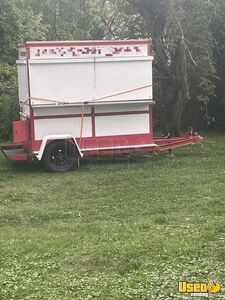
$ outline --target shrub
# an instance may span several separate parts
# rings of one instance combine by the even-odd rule
[[[12,132],[12,121],[18,119],[19,115],[19,105],[17,91],[17,76],[16,67],[6,64],[0,64],[0,139],[10,139]]]

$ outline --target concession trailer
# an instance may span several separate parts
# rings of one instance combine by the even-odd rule
[[[17,61],[20,105],[20,120],[13,122],[13,144],[1,146],[1,151],[9,160],[20,161],[38,160],[43,162],[49,171],[69,171],[79,164],[79,159],[86,156],[121,154],[136,152],[155,152],[189,145],[202,140],[202,137],[193,134],[192,129],[184,136],[176,138],[154,138],[153,131],[152,107],[154,103],[152,87],[152,64],[153,60],[151,40],[117,40],[111,41],[104,40],[96,41],[27,42],[19,47],[19,60]]]

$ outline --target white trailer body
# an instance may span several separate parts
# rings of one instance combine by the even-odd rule
[[[81,41],[49,42],[28,42],[19,47],[19,60],[17,61],[19,86],[19,95],[21,111],[21,120],[14,123],[14,143],[23,143],[26,153],[35,155],[40,161],[45,154],[46,147],[55,141],[65,140],[75,144],[78,153],[82,156],[102,154],[126,153],[144,151],[154,151],[157,147],[153,140],[152,113],[153,96],[152,89],[152,64],[153,60],[151,46],[151,40],[124,40],[122,41]],[[27,154],[23,153],[25,159]]]
[[[111,41],[87,42],[77,42],[73,43],[69,42],[59,43],[55,42],[49,43],[26,43],[26,47],[20,50],[18,65],[19,83],[19,97],[21,101],[25,101],[30,94],[31,100],[31,104],[37,105],[37,101],[31,97],[40,98],[38,104],[47,102],[40,99],[51,99],[68,103],[79,103],[95,101],[111,102],[145,100],[152,100],[152,62],[153,58],[150,54],[150,41],[138,41]]]
[[[169,150],[203,141],[202,137],[194,134],[191,127],[183,137],[153,138],[152,105],[154,104],[152,90],[152,58],[151,40],[124,40],[122,41],[70,41],[48,42],[27,42],[19,48],[18,72],[20,111],[20,121],[13,122],[13,135],[14,143],[9,145],[1,145],[0,150],[10,160],[42,160],[49,171],[64,171],[73,169],[79,162],[79,156],[123,154],[135,152],[147,152]]]

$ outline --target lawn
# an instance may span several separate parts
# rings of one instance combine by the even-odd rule
[[[178,280],[202,281],[219,280],[222,284],[222,291],[212,299],[225,299],[225,134],[205,134],[204,150],[198,146],[191,152],[189,147],[174,151],[175,157],[166,157],[164,152],[156,156],[144,156],[111,160],[89,160],[83,163],[78,171],[62,174],[48,174],[36,164],[10,163],[0,154],[0,300],[21,299],[51,300],[94,299],[141,299],[194,299],[187,295],[178,295]]]

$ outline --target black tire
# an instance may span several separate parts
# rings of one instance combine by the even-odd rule
[[[42,159],[43,164],[46,169],[51,172],[65,172],[69,171],[74,170],[77,165],[78,159],[78,154],[75,145],[69,142],[61,140],[57,141],[55,141],[50,143],[46,148]]]

